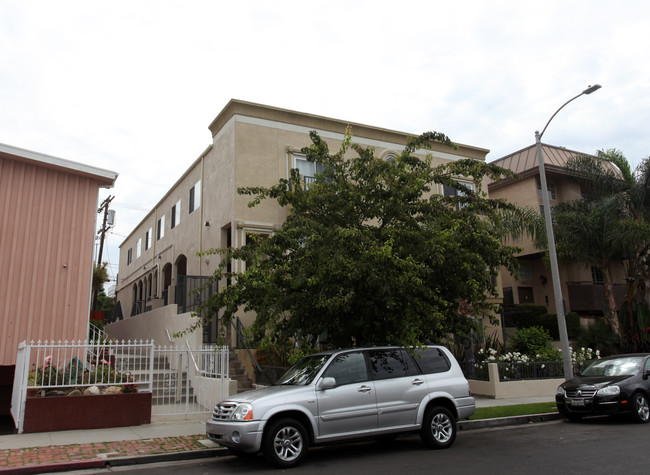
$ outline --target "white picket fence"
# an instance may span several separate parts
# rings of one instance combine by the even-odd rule
[[[152,393],[152,415],[207,413],[211,412],[215,404],[227,396],[227,381],[229,377],[228,347],[204,347],[196,349],[190,347],[156,346],[153,341],[93,341],[51,342],[22,342],[18,349],[11,410],[18,432],[22,433],[26,398],[30,395],[41,395],[53,391],[83,390],[92,387],[105,389],[112,386],[121,386],[127,390]]]

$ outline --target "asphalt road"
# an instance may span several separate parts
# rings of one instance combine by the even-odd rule
[[[417,436],[401,437],[389,445],[382,445],[376,442],[367,442],[316,448],[311,449],[305,462],[299,468],[287,471],[296,474],[390,474],[394,475],[429,474],[598,474],[650,474],[650,424],[640,425],[624,420],[597,418],[574,424],[563,421],[460,432],[452,449],[440,451],[425,449]],[[270,471],[262,455],[249,458],[228,456],[192,461],[114,468],[92,473],[114,472],[140,474],[244,474]]]

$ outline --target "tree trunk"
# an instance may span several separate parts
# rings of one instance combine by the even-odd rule
[[[611,275],[611,271],[606,260],[605,260],[602,267],[604,283],[604,292],[607,315],[607,317],[616,335],[621,336],[620,326],[613,289],[613,285]]]

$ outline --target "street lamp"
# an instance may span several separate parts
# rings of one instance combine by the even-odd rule
[[[566,381],[573,377],[573,373],[564,308],[556,251],[550,204],[545,171],[541,142],[541,138],[552,120],[557,114],[562,109],[568,104],[582,95],[588,95],[602,87],[597,84],[589,87],[562,105],[551,117],[546,124],[541,133],[535,130],[535,135],[538,159],[542,199],[543,200],[545,224],[547,235],[549,257],[551,268],[551,272],[557,317],[562,354],[563,366]]]

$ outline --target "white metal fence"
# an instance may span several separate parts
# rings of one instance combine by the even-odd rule
[[[228,396],[227,380],[229,376],[229,367],[228,348],[207,346],[197,349],[191,348],[188,343],[186,348],[171,346],[161,346],[156,348],[153,373],[152,415],[161,415],[207,413],[212,411],[216,403]]]
[[[83,391],[92,386],[95,393],[117,386],[123,391],[143,391],[152,393],[152,414],[160,415],[210,412],[216,403],[227,396],[227,381],[229,377],[228,347],[204,347],[200,349],[156,346],[152,341],[95,341],[72,342],[22,342],[18,349],[11,410],[18,431],[22,433],[26,398],[56,391],[63,394],[76,390]]]

